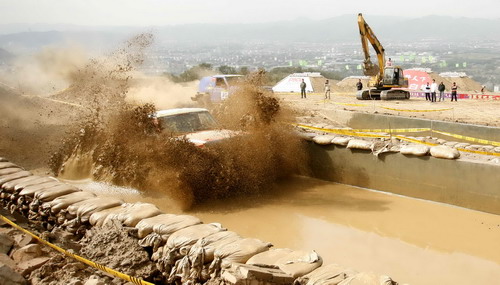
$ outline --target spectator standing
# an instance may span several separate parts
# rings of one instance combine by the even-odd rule
[[[433,83],[432,83],[430,88],[431,90],[431,102],[436,102],[436,98],[437,84],[435,81],[435,79],[433,79]]]
[[[439,97],[439,102],[444,101],[444,92],[446,87],[445,86],[443,82],[440,82],[439,87],[438,85]]]
[[[325,83],[324,89],[325,91],[325,99],[331,99],[330,96],[330,86],[328,78]]]
[[[430,98],[431,92],[431,88],[429,84],[429,83],[428,81],[426,85],[423,89],[425,93],[425,95],[426,101],[430,101],[432,99]]]
[[[452,102],[454,98],[457,103],[457,91],[458,87],[454,81],[453,84],[451,88],[451,100]]]
[[[307,86],[303,78],[302,81],[300,84],[301,94],[301,98],[306,98],[306,86]]]
[[[390,57],[386,62],[386,67],[391,67],[392,65],[392,61]]]
[[[358,91],[361,91],[363,88],[363,84],[360,78],[359,80],[356,84],[356,87]]]

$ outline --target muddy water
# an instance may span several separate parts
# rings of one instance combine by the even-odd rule
[[[296,177],[280,185],[276,194],[256,199],[243,199],[205,205],[190,212],[206,222],[220,222],[226,227],[244,236],[258,238],[271,242],[277,247],[287,247],[296,249],[315,250],[323,257],[326,263],[336,263],[362,271],[370,271],[391,276],[400,283],[419,284],[494,284],[500,280],[500,216],[421,200],[362,189],[350,186],[301,177]],[[128,201],[142,200],[154,203],[167,212],[180,212],[168,198],[140,198],[133,190],[125,189],[129,193],[123,196]],[[100,188],[100,192],[106,191],[102,184],[94,183],[79,184],[80,188]],[[114,188],[113,196],[121,190]]]

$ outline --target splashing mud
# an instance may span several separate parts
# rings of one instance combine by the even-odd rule
[[[205,201],[244,195],[257,195],[269,190],[274,182],[303,170],[306,158],[302,143],[288,124],[287,111],[282,108],[276,98],[261,89],[263,73],[250,74],[228,101],[214,108],[214,112],[224,128],[239,131],[239,136],[202,148],[196,146],[184,138],[158,131],[149,116],[156,111],[155,104],[135,106],[125,100],[130,87],[131,72],[140,61],[140,55],[126,56],[127,49],[118,53],[126,63],[110,69],[102,68],[102,64],[95,62],[88,65],[88,70],[82,70],[80,78],[71,87],[72,92],[80,95],[77,100],[86,100],[91,112],[80,122],[77,130],[67,137],[59,150],[51,158],[50,166],[53,173],[63,177],[80,179],[86,176],[118,185],[135,187],[150,195],[169,195],[178,201],[184,209]],[[142,49],[132,48],[133,53],[140,53]],[[140,46],[148,41],[139,38]]]

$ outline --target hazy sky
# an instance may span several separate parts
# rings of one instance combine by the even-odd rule
[[[366,15],[393,15],[404,16],[413,18],[426,15],[442,15],[490,18],[500,18],[500,0],[490,0],[461,1],[453,0],[379,0],[353,0],[349,1],[327,0],[282,0],[278,1],[266,0],[161,0],[0,0],[0,24],[21,23],[37,23],[91,25],[126,25],[139,26],[162,25],[194,23],[248,23],[290,20],[302,17],[313,19],[323,19],[346,14],[356,14],[361,11]]]

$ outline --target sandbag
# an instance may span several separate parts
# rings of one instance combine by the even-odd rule
[[[352,138],[348,137],[343,137],[337,136],[333,138],[332,143],[336,145],[347,146],[349,142]]]
[[[336,264],[328,264],[330,265],[322,266],[303,276],[298,278],[294,281],[294,285],[336,285],[343,281],[357,274],[357,272],[352,270],[346,269]]]
[[[80,221],[84,222],[88,221],[89,217],[95,212],[101,211],[110,208],[118,206],[124,203],[121,199],[114,198],[110,198],[98,197],[96,198],[90,199],[76,203],[72,205],[67,208],[69,214],[75,216],[80,219]]]
[[[58,181],[56,178],[52,177],[48,176],[50,177],[41,177],[37,179],[31,180],[21,183],[18,184],[14,186],[14,191],[17,192],[18,192],[29,186],[37,185],[42,183]]]
[[[314,137],[318,135],[314,133],[302,132],[298,132],[298,136],[303,139],[307,141],[313,141]]]
[[[217,248],[227,245],[235,241],[242,239],[237,233],[230,231],[222,231],[200,239],[192,246],[188,254],[189,257],[192,261],[197,259],[197,255],[201,254],[203,255],[202,260],[203,260],[202,264],[212,261],[214,257],[214,253]]]
[[[24,188],[24,189],[20,191],[19,195],[22,196],[33,196],[38,192],[55,186],[62,185],[64,184],[58,181],[49,181],[44,183],[28,186]]]
[[[188,215],[176,215],[166,216],[166,215],[154,221],[159,221],[152,227],[152,231],[162,236],[167,236],[167,237],[173,233],[185,228],[200,224],[202,223],[200,219],[196,217]],[[143,233],[147,232],[147,228],[143,228]]]
[[[161,214],[161,212],[155,205],[148,203],[134,203],[132,204],[125,204],[121,205],[122,209],[121,211],[112,212],[106,216],[102,225],[105,225],[113,221],[117,221],[126,226],[130,227],[134,227],[140,220]]]
[[[362,272],[348,278],[337,284],[340,285],[397,285],[397,282],[394,282],[390,277],[386,276],[379,276],[372,273],[366,273]]]
[[[25,177],[21,178],[20,178],[4,183],[1,188],[5,191],[13,194],[15,186],[20,184],[32,181],[41,177],[39,176],[33,175]]]
[[[226,230],[221,224],[217,223],[213,223],[209,224],[201,224],[188,227],[175,232],[170,235],[164,248],[171,249],[179,249],[182,247],[193,245],[197,241],[200,239],[215,233]]]
[[[352,139],[348,142],[347,147],[349,149],[356,149],[367,150],[371,150],[374,142],[357,139]]]
[[[92,226],[98,227],[102,227],[105,223],[105,219],[106,219],[108,215],[119,212],[124,210],[124,205],[129,205],[126,203],[121,205],[114,207],[95,212],[90,215],[89,222]]]
[[[277,267],[287,274],[295,278],[305,275],[309,273],[322,265],[323,261],[321,257],[314,251],[309,252],[301,251],[295,251],[288,249],[271,249],[271,250],[260,253],[250,258],[246,263],[252,265],[261,265]]]
[[[46,190],[35,193],[34,197],[39,200],[43,202],[50,201],[58,197],[68,194],[76,192],[80,192],[81,190],[71,185],[67,184],[64,184],[56,186],[46,189]]]
[[[222,261],[227,264],[234,263],[244,263],[253,256],[257,254],[268,250],[272,245],[271,243],[262,241],[258,239],[252,238],[244,238],[236,241],[223,247],[216,249],[214,253],[214,262],[217,262],[218,259]]]
[[[19,166],[11,162],[7,161],[2,161],[4,162],[0,162],[0,170],[8,168],[20,168]]]
[[[429,147],[425,145],[409,144],[411,145],[407,145],[401,146],[400,153],[407,155],[422,156],[423,156],[427,155],[429,151]]]
[[[246,264],[253,265],[262,265],[271,266],[276,265],[277,261],[282,258],[293,252],[293,250],[286,248],[278,248],[274,249],[271,249],[267,251],[257,254],[251,257],[246,263]]]
[[[135,227],[138,231],[138,236],[139,238],[143,238],[145,237],[152,232],[153,232],[153,227],[157,224],[161,224],[166,222],[168,224],[171,219],[177,215],[171,214],[161,214],[156,216],[149,218],[141,220]]]
[[[8,168],[0,169],[0,178],[2,178],[4,176],[8,175],[22,171],[25,171],[21,168],[17,167],[10,167]]]
[[[10,181],[25,177],[32,176],[32,173],[28,171],[21,171],[6,175],[0,178],[0,188],[4,184]]]
[[[323,145],[328,145],[332,144],[332,140],[334,139],[334,136],[330,135],[319,135],[315,137],[314,136],[313,140],[316,144]]]
[[[51,212],[55,214],[59,212],[60,210],[65,209],[71,205],[76,203],[96,197],[95,193],[84,191],[80,191],[58,197],[51,201],[44,203],[44,205],[46,204],[51,208]]]
[[[430,148],[430,152],[431,156],[438,158],[451,159],[456,159],[460,157],[460,154],[458,150],[454,148],[440,145],[441,146],[435,146]]]

